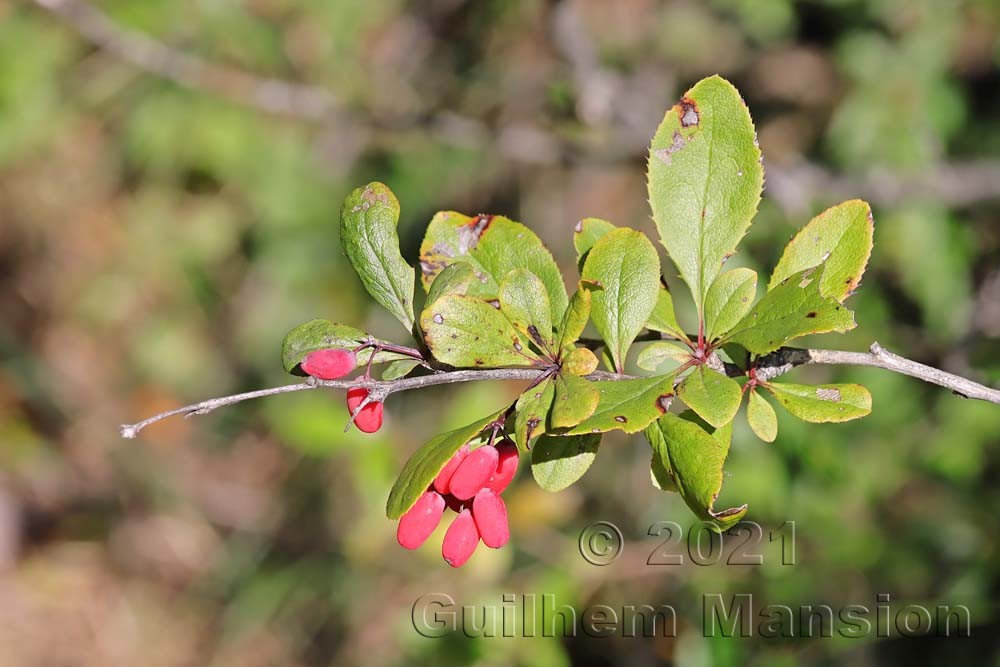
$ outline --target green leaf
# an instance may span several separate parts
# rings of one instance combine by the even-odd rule
[[[737,268],[718,275],[706,294],[705,305],[706,339],[712,341],[725,334],[741,321],[752,306],[756,295],[757,275],[755,271],[745,268]]]
[[[552,256],[535,234],[525,226],[501,216],[480,215],[473,218],[454,212],[439,212],[431,220],[420,248],[420,263],[424,287],[428,290],[437,274],[455,262],[465,262],[471,265],[479,281],[471,284],[468,294],[488,300],[497,299],[500,281],[513,269],[524,268],[535,274],[547,288],[553,322],[560,321],[568,303],[568,298],[561,274]]]
[[[823,263],[825,268],[819,286],[820,295],[842,302],[859,284],[870,256],[873,244],[873,220],[870,206],[862,200],[850,200],[828,209],[818,215],[799,231],[786,247],[770,279],[769,290],[773,288],[790,276],[803,270]]]
[[[655,372],[661,370],[661,365],[668,362],[673,365],[668,370],[673,370],[677,366],[691,359],[692,354],[690,349],[679,344],[666,341],[655,341],[644,347],[640,352],[637,359],[637,365],[641,368]]]
[[[526,269],[514,269],[504,278],[500,286],[498,296],[501,311],[519,332],[524,334],[542,351],[548,352],[552,344],[552,321],[549,301],[545,287],[539,278]]]
[[[282,344],[282,364],[287,373],[302,374],[297,367],[309,353],[317,350],[334,348],[345,349],[354,349],[369,338],[368,334],[351,326],[333,323],[324,319],[315,319],[302,324],[287,333]],[[410,359],[409,356],[382,351],[376,355],[373,363],[383,363],[396,360]],[[371,348],[360,351],[357,355],[357,366],[366,365],[372,354]]]
[[[658,293],[656,303],[645,328],[655,331],[666,333],[679,340],[687,340],[688,338],[678,323],[675,314],[671,293],[665,287],[661,286]]]
[[[575,227],[573,241],[577,254],[577,264],[578,268],[582,268],[587,255],[597,241],[599,239],[607,233],[615,229],[615,225],[602,219],[590,217],[579,221]]]
[[[656,425],[650,425],[647,429],[647,439],[650,443],[652,449],[652,453],[650,469],[651,481],[654,487],[662,491],[678,493],[679,492],[670,470],[664,465],[664,461],[668,461],[669,459],[665,452],[665,444],[662,437],[657,437],[648,433],[649,429],[654,429]]]
[[[560,373],[554,377],[555,392],[550,419],[550,424],[553,429],[569,428],[575,426],[592,415],[596,409],[600,399],[600,393],[596,386],[591,382],[575,375]]]
[[[718,512],[714,510],[714,503],[721,489],[723,478],[723,466],[728,453],[731,429],[719,429],[713,434],[708,433],[697,423],[670,413],[664,415],[646,429],[646,436],[662,466],[689,508],[701,519],[710,522],[721,532],[731,527],[745,515],[747,508],[746,504]]]
[[[554,386],[551,378],[547,378],[537,385],[521,394],[515,405],[515,441],[519,449],[523,452],[529,451],[534,440],[547,431],[549,414],[551,410],[554,396]]]
[[[751,390],[749,396],[747,410],[747,419],[752,431],[762,440],[766,442],[773,442],[776,438],[778,426],[775,410],[768,401],[755,390]]]
[[[532,475],[541,488],[550,492],[557,492],[569,487],[583,476],[595,460],[602,437],[599,433],[568,437],[542,436],[531,450],[531,463]]]
[[[559,348],[560,353],[572,347],[582,334],[590,317],[592,301],[591,288],[585,283],[581,281],[576,292],[570,300],[559,328],[560,337]]]
[[[450,265],[440,272],[433,281],[428,292],[425,307],[432,304],[441,297],[451,294],[465,295],[470,287],[477,279],[471,265],[465,262],[459,262]]]
[[[644,428],[667,410],[672,399],[675,374],[669,374],[652,377],[618,380],[599,381],[594,384],[600,390],[600,400],[593,414],[575,427],[562,434],[567,435],[607,432],[613,430],[621,430],[627,433],[636,433]]]
[[[718,428],[730,423],[738,411],[742,396],[740,385],[734,380],[701,364],[692,372],[684,378],[677,388],[677,395],[689,407],[711,425]]]
[[[632,229],[622,228],[607,233],[597,241],[587,256],[582,273],[584,279],[596,282],[603,288],[592,295],[593,304],[591,318],[604,340],[619,373],[623,371],[625,358],[630,345],[646,323],[656,303],[659,286],[659,260],[655,248],[645,235]]]
[[[381,378],[386,381],[398,379],[406,376],[422,363],[418,360],[414,359],[401,359],[388,364],[381,374]]]
[[[818,269],[808,269],[790,277],[766,294],[742,320],[725,336],[725,341],[738,343],[754,354],[764,354],[775,350],[791,340],[807,334],[835,331],[842,332],[852,329],[855,325],[853,313],[833,299],[820,296],[818,289],[822,278],[814,273]]]
[[[486,302],[470,296],[449,295],[439,299],[423,311],[420,323],[427,345],[436,359],[441,362],[456,367],[507,367],[530,366],[541,360],[531,351],[528,340],[519,333],[501,312]]]
[[[562,371],[573,375],[582,376],[587,375],[594,372],[598,365],[598,359],[591,350],[582,347],[573,349],[562,358]]]
[[[769,382],[761,385],[772,393],[782,406],[793,415],[807,422],[819,423],[848,421],[868,415],[871,411],[872,396],[865,387],[855,384],[830,384],[815,386],[786,383]]]
[[[459,448],[474,438],[501,414],[501,410],[458,429],[438,435],[426,443],[409,458],[392,488],[387,501],[386,514],[389,519],[397,519],[409,510]]]
[[[344,250],[365,287],[371,296],[404,324],[408,331],[413,331],[414,319],[413,307],[414,269],[405,262],[400,253],[397,226],[399,215],[399,203],[389,188],[382,183],[374,182],[362,188],[355,189],[344,201],[341,216],[341,242]]]
[[[652,141],[648,162],[648,191],[654,219],[664,246],[691,290],[700,316],[704,313],[705,295],[727,256],[733,253],[755,214],[762,191],[763,171],[751,116],[738,91],[726,80],[714,75],[699,82],[684,95],[681,101],[667,112]]]

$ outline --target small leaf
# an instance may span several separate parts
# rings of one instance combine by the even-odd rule
[[[595,371],[598,365],[598,359],[590,349],[582,348],[575,348],[565,355],[562,361],[562,371],[573,375],[582,376],[587,375]]]
[[[749,396],[747,411],[747,419],[752,431],[764,442],[773,442],[776,438],[778,426],[775,410],[768,401],[755,390],[751,390]]]
[[[815,423],[842,422],[860,418],[870,413],[872,401],[870,393],[865,387],[855,384],[831,384],[814,386],[786,383],[769,382],[761,385],[769,390],[788,412],[802,420]]]
[[[661,286],[658,293],[656,304],[645,327],[654,331],[665,333],[679,340],[687,340],[688,337],[678,323],[676,317],[671,293],[665,287]]]
[[[593,383],[575,375],[559,373],[554,379],[555,390],[550,419],[551,428],[556,429],[569,428],[575,426],[593,414],[600,400],[600,393]]]
[[[808,269],[792,276],[766,294],[742,320],[725,336],[725,341],[738,343],[754,354],[765,354],[777,349],[791,340],[807,334],[835,331],[842,332],[852,329],[855,325],[853,313],[833,299],[821,296],[818,290],[821,280],[815,269]]]
[[[341,242],[344,250],[365,287],[371,296],[404,324],[408,331],[413,331],[414,319],[413,307],[414,269],[405,262],[400,253],[397,226],[399,215],[399,203],[389,188],[382,183],[374,182],[362,188],[355,189],[344,201],[341,216]]]
[[[583,476],[595,460],[602,436],[597,433],[577,436],[559,437],[546,435],[541,437],[533,447],[531,453],[531,467],[533,476],[540,487],[548,492],[557,492],[569,487]]]
[[[577,253],[577,265],[581,270],[587,255],[594,245],[602,236],[617,228],[612,223],[598,218],[585,218],[577,223],[574,232],[573,242]]]
[[[667,341],[655,341],[644,347],[640,352],[637,359],[637,365],[641,368],[652,371],[671,370],[692,358],[691,350],[679,344]],[[672,365],[664,370],[661,365],[668,362]]]
[[[700,316],[704,313],[705,295],[727,256],[733,253],[755,214],[762,190],[763,173],[750,114],[739,93],[729,82],[716,75],[699,82],[684,95],[680,102],[667,112],[652,141],[648,162],[648,191],[654,219],[664,246],[691,290]]]
[[[414,359],[401,359],[388,364],[381,374],[381,378],[386,381],[398,379],[406,376],[422,363],[418,360]]]
[[[554,392],[553,382],[551,378],[546,378],[537,385],[521,394],[515,405],[515,441],[518,447],[523,453],[530,450],[532,441],[547,431],[549,414],[552,407]]]
[[[674,373],[652,377],[618,380],[599,381],[595,383],[601,394],[599,403],[593,415],[563,434],[570,435],[604,432],[614,430],[621,430],[627,433],[634,433],[643,429],[668,409],[673,396]]]
[[[756,295],[757,275],[755,271],[745,268],[737,268],[718,275],[706,294],[705,307],[706,339],[712,341],[725,334],[737,324],[752,307]]]
[[[545,287],[539,278],[526,269],[516,269],[507,274],[501,283],[498,294],[501,311],[514,326],[519,331],[526,335],[541,351],[548,352],[552,344],[552,322],[549,302]]]
[[[714,510],[714,503],[721,489],[723,478],[723,466],[728,453],[731,429],[719,429],[713,434],[708,433],[697,423],[670,413],[664,415],[646,429],[646,435],[656,455],[660,457],[662,466],[689,508],[701,519],[712,523],[718,531],[722,532],[733,526],[745,515],[747,508],[746,504],[718,512]]]
[[[431,219],[420,249],[420,264],[424,289],[429,289],[435,277],[446,267],[457,262],[468,262],[479,280],[470,285],[468,294],[487,300],[496,300],[500,283],[513,269],[524,268],[535,274],[546,287],[550,302],[553,323],[560,321],[568,303],[568,298],[561,274],[551,254],[536,235],[527,227],[502,216],[482,215],[471,218],[456,212],[439,212]]]
[[[492,422],[498,418],[502,410],[458,429],[438,435],[426,443],[409,458],[392,488],[387,501],[386,514],[389,519],[396,519],[406,513],[426,490],[441,470],[461,446],[474,438]]]
[[[333,323],[324,319],[315,319],[298,326],[286,334],[282,344],[282,365],[287,372],[299,375],[305,375],[297,368],[302,360],[310,353],[314,351],[333,348],[342,349],[354,349],[369,338],[368,334],[351,326]],[[411,359],[405,355],[382,351],[377,354],[373,363],[383,363],[396,360]],[[371,348],[357,352],[357,363],[359,367],[367,364],[372,354]]]
[[[592,300],[591,288],[588,284],[581,281],[576,292],[570,300],[559,328],[560,336],[559,348],[560,352],[570,349],[583,332],[590,317]]]
[[[456,367],[513,367],[534,365],[541,360],[531,350],[527,339],[520,334],[500,311],[484,301],[469,296],[449,295],[439,299],[423,311],[420,322],[427,345],[436,359],[441,362]]]
[[[677,395],[689,407],[711,425],[718,428],[730,423],[738,411],[742,396],[740,385],[734,380],[701,364],[677,386]]]
[[[842,302],[859,284],[872,250],[873,242],[873,220],[870,206],[862,200],[850,200],[828,209],[814,218],[796,234],[786,247],[770,279],[769,290],[773,288],[790,276],[802,270],[822,264],[825,268],[820,282],[819,291],[821,295]]]
[[[632,342],[645,325],[656,303],[659,286],[659,260],[654,246],[642,233],[631,229],[621,228],[607,233],[597,241],[587,256],[583,270],[583,278],[599,283],[603,288],[592,295],[593,302],[591,318],[604,340],[618,372],[622,372],[626,355]]]
[[[439,298],[451,294],[465,295],[472,284],[477,280],[471,264],[464,262],[458,262],[448,266],[438,274],[431,285],[427,295],[426,306],[433,304]]]

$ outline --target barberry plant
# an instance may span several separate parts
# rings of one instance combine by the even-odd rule
[[[595,218],[582,219],[573,230],[578,272],[570,292],[550,252],[528,227],[502,216],[441,212],[432,217],[420,248],[421,308],[415,295],[416,271],[401,255],[397,230],[400,203],[385,184],[374,182],[353,191],[343,204],[340,229],[343,248],[368,293],[397,319],[416,342],[411,346],[381,340],[353,327],[317,318],[290,331],[282,344],[282,360],[287,372],[309,376],[307,383],[207,401],[122,428],[129,438],[145,425],[170,414],[203,413],[237,400],[316,386],[346,388],[349,421],[366,433],[381,428],[384,400],[395,391],[441,383],[474,380],[521,380],[529,383],[511,405],[430,440],[408,459],[388,497],[386,516],[398,520],[397,539],[404,548],[419,548],[438,526],[447,508],[456,513],[443,538],[442,553],[449,565],[460,566],[471,557],[479,542],[497,549],[509,540],[507,513],[501,495],[516,473],[519,455],[529,459],[533,477],[544,490],[560,491],[578,480],[591,467],[605,432],[643,433],[652,450],[651,482],[662,490],[678,493],[694,514],[722,532],[745,516],[747,505],[716,509],[735,418],[743,402],[751,431],[767,443],[777,437],[777,419],[772,400],[796,417],[809,422],[843,422],[868,415],[872,401],[868,390],[857,384],[802,385],[774,380],[802,363],[854,363],[884,367],[946,386],[964,395],[1000,403],[998,391],[891,354],[874,343],[869,354],[788,348],[785,344],[808,334],[847,331],[855,327],[854,314],[844,303],[860,284],[873,245],[873,219],[868,203],[850,200],[818,214],[789,242],[758,299],[758,276],[752,269],[724,267],[756,215],[765,176],[750,113],[734,86],[716,75],[696,84],[666,114],[652,141],[648,158],[648,195],[660,243],[693,297],[695,319],[679,322],[655,244],[642,232]],[[633,344],[643,344],[633,361],[643,373],[627,376]],[[599,333],[599,339],[582,338],[588,323]],[[373,367],[381,367],[381,379],[372,378]],[[340,379],[360,369],[353,381]]]

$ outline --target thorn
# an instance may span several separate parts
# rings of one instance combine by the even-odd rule
[[[134,439],[138,433],[138,429],[133,425],[126,424],[122,424],[120,427],[120,433],[123,438],[130,439]]]

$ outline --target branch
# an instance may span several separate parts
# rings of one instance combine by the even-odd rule
[[[369,390],[370,399],[382,402],[393,393],[437,385],[475,381],[506,381],[511,380],[534,381],[552,370],[548,368],[468,370],[449,371],[388,381],[363,378],[327,381],[309,378],[302,382],[212,399],[163,412],[133,424],[120,425],[122,438],[135,438],[144,427],[172,416],[181,415],[187,417],[209,413],[217,408],[267,396],[321,388],[347,389],[362,387]],[[947,388],[960,396],[1000,404],[1000,391],[956,375],[901,357],[886,350],[875,341],[867,353],[845,351],[783,348],[756,360],[756,377],[764,382],[784,374],[801,365],[849,365],[878,367],[912,377]],[[612,380],[631,379],[632,376],[596,371],[585,377],[591,380]],[[743,373],[728,363],[725,367],[727,374],[739,376]]]
[[[272,113],[313,121],[327,120],[338,109],[335,100],[328,92],[314,86],[304,85],[273,78],[261,77],[241,70],[212,63],[198,57],[171,48],[141,33],[119,26],[104,13],[82,0],[33,0],[36,4],[59,16],[94,45],[143,70],[174,82],[182,86],[225,97],[232,101]]]
[[[460,370],[386,381],[361,378],[346,380],[320,380],[310,377],[302,382],[211,399],[160,413],[133,424],[124,424],[119,427],[123,438],[135,438],[142,429],[152,424],[172,416],[181,415],[187,417],[209,413],[217,408],[267,396],[321,388],[348,389],[359,387],[368,388],[370,399],[382,402],[390,395],[397,392],[437,385],[472,381],[535,380],[546,373],[549,369],[519,369]],[[596,371],[586,377],[593,380],[626,379],[630,377],[600,371]]]
[[[877,367],[919,379],[949,389],[959,396],[1000,404],[1000,391],[959,376],[902,357],[886,350],[875,341],[867,353],[843,351],[788,348],[782,348],[758,360],[756,374],[758,379],[766,381],[784,374],[800,365],[848,365]]]

